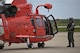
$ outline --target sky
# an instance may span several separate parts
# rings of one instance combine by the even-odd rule
[[[48,10],[43,7],[40,7],[39,10],[40,14],[43,14],[47,16],[50,14],[51,14],[57,19],[66,19],[70,17],[73,17],[75,19],[80,19],[80,0],[27,0],[29,4],[30,2],[33,6],[33,12],[35,12],[36,6],[40,4],[44,4],[48,3],[52,4],[53,8],[51,10],[50,9],[48,13]],[[10,2],[12,0],[7,0],[7,2]]]
[[[49,3],[53,5],[53,7],[48,13],[48,10],[43,7],[40,7],[39,10],[40,14],[43,14],[47,16],[50,14],[53,14],[56,19],[66,19],[72,17],[75,19],[80,19],[80,0],[26,0],[29,2],[27,3],[32,3],[33,7],[33,11],[35,12],[35,9],[37,5],[42,4]]]

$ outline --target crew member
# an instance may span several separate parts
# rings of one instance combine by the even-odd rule
[[[69,22],[67,26],[68,34],[68,39],[69,45],[66,47],[71,47],[72,44],[72,47],[75,47],[74,42],[74,35],[73,37],[74,31],[74,25],[73,18],[69,18]]]

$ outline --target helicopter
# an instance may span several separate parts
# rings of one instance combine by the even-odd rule
[[[43,7],[49,10],[50,9],[52,8],[52,4],[46,3],[47,4],[42,4],[37,6],[35,12],[33,12],[32,8],[32,4],[27,2],[27,0],[13,0],[11,4],[5,4],[1,7],[0,8],[1,8],[0,11],[0,19],[2,20],[2,24],[0,26],[1,27],[3,28],[3,32],[0,36],[0,40],[4,42],[2,43],[0,43],[0,49],[3,49],[6,42],[10,43],[9,44],[10,47],[12,43],[27,43],[27,47],[29,48],[33,48],[33,43],[37,43],[37,47],[40,48],[42,47],[43,49],[45,46],[45,42],[52,39],[52,37],[53,39],[56,33],[57,35],[58,31],[57,24],[55,19],[53,15],[51,13],[49,16],[43,15],[39,13],[39,9],[37,8],[42,7]]]

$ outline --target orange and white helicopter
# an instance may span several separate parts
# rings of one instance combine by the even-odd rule
[[[2,25],[0,25],[0,27],[2,27],[4,32],[1,34],[0,35],[0,40],[1,40],[4,42],[0,44],[0,49],[3,49],[4,47],[5,42],[8,42],[9,43],[9,47],[12,43],[27,43],[28,48],[32,48],[33,47],[33,43],[38,43],[38,45],[36,45],[40,48],[41,47],[45,47],[45,42],[52,39],[52,37],[53,39],[55,35],[58,31],[58,30],[55,18],[54,19],[53,15],[49,15],[47,18],[45,15],[39,14],[38,8],[42,6],[47,9],[51,9],[52,7],[52,5],[48,3],[43,5],[39,5],[36,7],[36,11],[34,12],[32,12],[32,4],[27,2],[27,0],[13,0],[11,4],[6,4],[6,3],[2,6],[0,6],[1,10],[0,8],[0,17],[2,21]]]

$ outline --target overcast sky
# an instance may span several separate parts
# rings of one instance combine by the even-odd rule
[[[48,16],[49,14],[53,14],[56,19],[59,18],[66,18],[64,19],[71,17],[75,18],[76,20],[76,18],[80,19],[80,0],[26,0],[29,2],[27,3],[32,3],[33,7],[33,11],[35,12],[35,9],[37,5],[46,3],[50,3],[54,6],[53,7],[48,14],[48,10],[47,10],[42,7],[39,8],[39,10],[40,14],[44,14]],[[11,1],[12,0],[7,0],[7,2]]]
[[[76,20],[76,18],[80,19],[80,0],[28,0],[28,2],[32,3],[33,7],[34,12],[35,11],[35,7],[40,4],[49,3],[50,3],[54,6],[53,7],[48,14],[48,10],[47,10],[42,7],[39,8],[39,12],[42,14],[49,15],[49,14],[53,14],[55,18],[64,18],[62,19],[66,18],[64,19],[71,17],[75,18]]]

